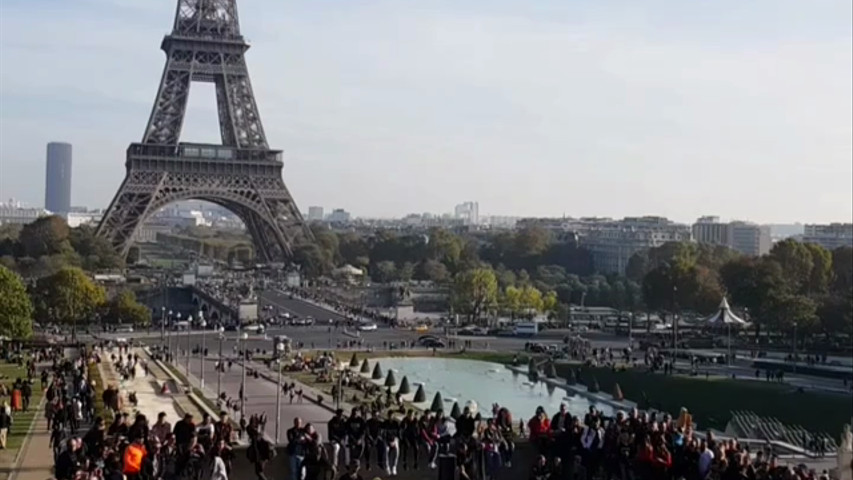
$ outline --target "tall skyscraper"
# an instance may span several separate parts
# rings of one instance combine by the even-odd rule
[[[45,209],[56,214],[65,215],[70,211],[71,205],[72,144],[57,142],[50,142],[47,146],[45,195]]]

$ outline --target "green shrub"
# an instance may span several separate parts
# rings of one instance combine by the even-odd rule
[[[87,368],[88,376],[90,383],[94,381],[94,412],[96,417],[100,417],[107,420],[107,410],[103,401],[103,395],[105,388],[98,366],[97,362],[90,362]]]

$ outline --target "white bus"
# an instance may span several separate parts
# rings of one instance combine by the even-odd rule
[[[530,337],[535,336],[538,332],[538,322],[520,322],[515,324],[515,335],[522,337]]]

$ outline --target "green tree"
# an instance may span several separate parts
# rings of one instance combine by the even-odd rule
[[[348,264],[359,267],[363,267],[369,265],[370,253],[370,249],[368,244],[362,236],[352,232],[348,232],[340,236],[339,241],[339,251],[343,261]]]
[[[814,244],[804,244],[811,255],[812,267],[809,274],[805,280],[805,294],[813,296],[821,296],[828,293],[833,274],[832,257],[832,253],[820,245]]]
[[[329,257],[328,252],[323,250],[319,244],[312,243],[298,245],[294,250],[294,258],[296,263],[301,267],[303,274],[310,278],[316,278],[321,276],[330,274],[334,266]]]
[[[525,316],[530,317],[534,316],[537,313],[543,311],[544,304],[542,294],[537,288],[528,285],[521,288],[519,301],[521,309]]]
[[[71,245],[69,241],[70,232],[67,224],[63,218],[58,216],[45,216],[23,226],[20,232],[19,239],[24,256],[28,256],[36,259],[44,255],[65,254],[71,251]]]
[[[396,267],[393,261],[385,260],[377,263],[376,268],[373,269],[373,279],[378,282],[385,283],[393,281],[397,279],[398,275]]]
[[[853,291],[849,291],[845,294],[834,294],[826,298],[818,308],[818,314],[820,327],[825,334],[830,335],[841,333],[849,336],[853,335]]]
[[[500,309],[514,319],[521,309],[521,290],[513,286],[507,286],[504,290],[503,294],[500,299]]]
[[[427,259],[439,261],[452,270],[458,267],[464,245],[460,238],[456,235],[442,228],[435,228],[430,231],[429,238],[426,248]]]
[[[641,251],[637,252],[630,257],[626,267],[626,276],[630,279],[637,282],[642,282],[645,276],[653,269],[648,253],[645,249]]]
[[[450,277],[448,269],[443,263],[435,260],[426,260],[419,265],[417,275],[418,279],[427,280],[437,283],[445,283]]]
[[[397,275],[400,280],[408,282],[414,277],[415,269],[415,265],[411,262],[404,262],[397,273]]]
[[[145,306],[138,302],[134,293],[129,290],[123,290],[110,301],[107,315],[107,319],[113,323],[118,324],[129,324],[134,326],[143,327],[149,325],[151,320],[151,311]]]
[[[10,255],[4,255],[0,257],[0,266],[3,266],[9,270],[16,271],[18,267],[16,259]]]
[[[648,272],[644,277],[642,283],[642,293],[644,302],[649,309],[653,311],[674,311],[676,306],[677,300],[678,272],[672,267],[668,265],[663,265],[655,268]]]
[[[84,225],[70,230],[69,238],[70,244],[76,253],[80,256],[83,268],[90,271],[113,270],[117,270],[125,267],[124,261],[108,241],[101,237],[96,236],[94,228],[88,225]],[[138,259],[138,248],[136,248],[136,255]]]
[[[495,273],[501,288],[505,288],[509,286],[513,286],[517,283],[517,278],[515,272],[506,268],[503,264],[499,264],[495,269]]]
[[[853,247],[840,247],[832,251],[832,291],[839,294],[846,294],[853,291]]]
[[[768,255],[760,258],[752,258],[742,257],[729,262],[721,268],[720,275],[730,298],[734,304],[747,308],[750,314],[750,319],[755,323],[755,338],[759,338],[762,330],[765,326],[771,328],[775,328],[773,317],[777,314],[772,307],[772,299],[790,294],[790,284],[785,279],[781,265]]]
[[[531,226],[518,231],[515,236],[515,254],[520,257],[531,257],[540,255],[546,252],[551,243],[551,236],[549,232],[543,228],[538,226]]]
[[[548,291],[542,298],[542,311],[551,314],[556,314],[558,309],[559,304],[559,300],[555,291]]]
[[[13,338],[29,338],[32,334],[32,326],[33,306],[26,289],[20,277],[12,271],[0,265],[0,334]]]
[[[16,257],[21,255],[21,247],[19,241],[19,236],[23,226],[19,224],[4,224],[0,226],[0,257],[9,257],[13,259]]]
[[[76,339],[76,328],[78,323],[89,319],[105,301],[105,293],[103,289],[92,281],[81,269],[73,267],[64,267],[53,275],[39,279],[36,285],[36,308],[40,318],[72,326],[72,337]]]
[[[488,309],[496,305],[498,289],[497,280],[493,270],[486,268],[477,268],[461,272],[455,276],[453,291],[453,303],[456,311],[468,315],[470,320],[477,322]]]
[[[792,332],[795,325],[799,331],[813,331],[817,325],[817,305],[812,299],[805,295],[793,294],[774,294],[769,299],[765,315],[765,322],[773,326],[777,331],[786,332]]]
[[[17,242],[21,231],[23,226],[21,224],[13,223],[8,223],[0,225],[0,240],[4,240],[9,239]]]
[[[809,281],[814,265],[811,250],[807,245],[792,239],[785,239],[775,244],[772,248],[769,257],[779,263],[782,269],[782,274],[792,292],[806,293],[808,289]]]

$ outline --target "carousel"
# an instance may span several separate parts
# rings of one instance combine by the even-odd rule
[[[739,331],[749,326],[749,322],[739,317],[733,313],[725,296],[724,296],[719,307],[717,312],[707,317],[700,322],[703,327],[712,330],[720,331],[725,328],[727,339],[727,364],[731,363],[732,354],[731,347],[731,334],[733,328]]]

